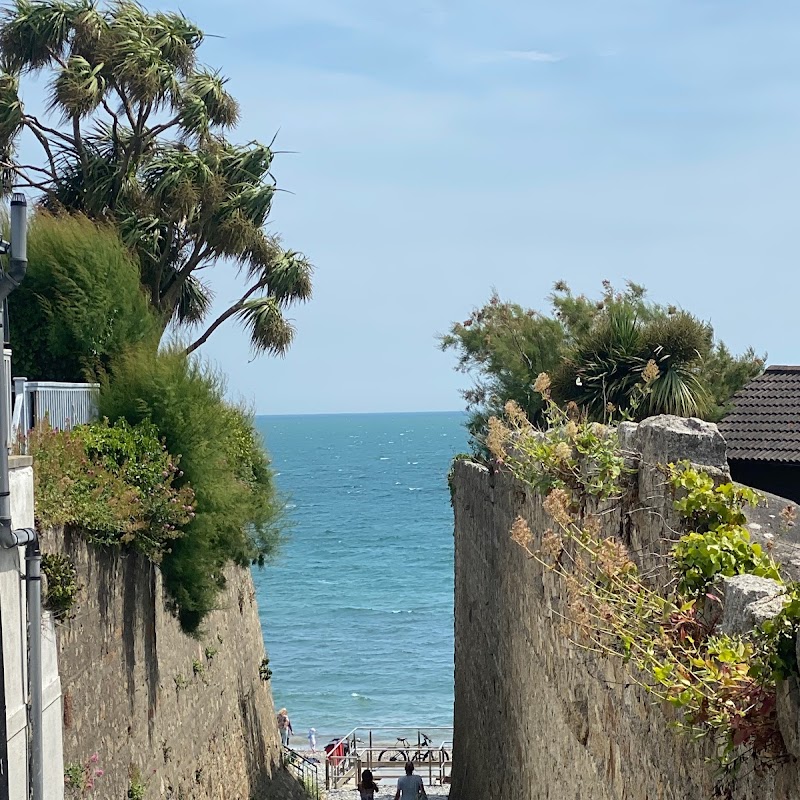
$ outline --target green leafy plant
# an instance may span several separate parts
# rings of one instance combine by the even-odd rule
[[[559,280],[549,298],[549,309],[539,310],[501,300],[497,294],[461,322],[454,323],[440,341],[441,349],[456,351],[456,369],[474,377],[473,386],[463,392],[469,414],[467,425],[476,453],[486,456],[484,443],[489,418],[501,416],[505,403],[515,401],[535,427],[548,428],[546,405],[533,387],[537,375],[545,371],[552,377],[552,397],[561,407],[573,401],[591,421],[607,421],[610,404],[618,416],[639,419],[658,413],[677,413],[719,420],[734,393],[763,370],[764,361],[750,349],[740,356],[733,356],[723,343],[715,341],[711,326],[683,310],[650,302],[643,287],[630,282],[622,292],[605,280],[599,298],[573,294],[567,284]],[[643,373],[652,361],[659,372],[646,396],[641,392]]]
[[[622,494],[626,472],[624,455],[620,451],[615,428],[590,422],[585,416],[573,415],[559,408],[550,397],[549,377],[544,373],[537,377],[535,388],[542,394],[549,426],[545,431],[534,429],[521,408],[512,401],[507,402],[503,419],[494,416],[489,420],[486,447],[497,462],[510,470],[516,476],[544,495],[555,488],[568,490],[573,493],[582,492],[605,500]]]
[[[93,222],[80,214],[55,217],[39,209],[32,220],[28,241],[28,267],[25,279],[9,298],[9,312],[14,323],[10,328],[11,346],[14,351],[15,374],[25,375],[30,380],[40,380],[77,382],[95,378],[98,373],[108,368],[112,360],[127,347],[143,343],[155,350],[160,333],[156,319],[140,286],[139,266],[112,226]]]
[[[156,561],[160,561],[167,542],[179,536],[181,530],[194,516],[194,493],[189,485],[183,484],[179,489],[174,485],[184,476],[178,466],[180,458],[171,456],[162,442],[154,425],[147,420],[132,426],[124,419],[117,420],[113,425],[106,420],[77,428],[73,431],[81,440],[91,461],[123,480],[125,484],[136,488],[142,516],[147,522],[147,527],[136,531],[135,538],[136,548]]]
[[[177,690],[179,691],[188,687],[189,686],[189,682],[185,676],[181,672],[172,677]]]
[[[778,566],[762,549],[760,544],[751,541],[748,531],[741,526],[725,525],[704,533],[693,532],[683,536],[673,548],[674,566],[680,576],[678,590],[684,594],[695,595],[706,592],[714,578],[748,574],[782,581]]]
[[[71,618],[77,595],[80,588],[77,582],[77,571],[73,563],[66,555],[55,553],[46,553],[42,555],[41,566],[42,572],[47,578],[47,593],[44,599],[45,605],[57,619],[66,619]]]
[[[273,674],[273,673],[269,666],[270,661],[268,657],[264,656],[261,661],[259,665],[259,676],[262,681],[266,682],[270,680]]]
[[[695,530],[681,537],[673,549],[674,567],[679,577],[678,590],[684,594],[695,595],[705,593],[714,579],[742,574],[750,574],[782,581],[778,566],[757,542],[752,542],[746,527],[745,506],[758,504],[763,498],[751,488],[727,483],[717,485],[708,473],[692,468],[687,462],[669,467],[671,485],[680,495],[675,502],[675,507]]]
[[[129,768],[129,784],[127,792],[127,800],[144,800],[146,793],[146,785],[143,780],[141,775],[141,771],[139,767],[132,764]]]
[[[800,584],[795,581],[786,586],[783,609],[774,617],[761,624],[758,635],[762,645],[762,662],[754,662],[751,668],[753,675],[770,674],[776,679],[785,679],[799,673],[797,641],[800,630]]]
[[[37,503],[36,511],[39,524],[44,527],[70,525],[81,529],[93,543],[108,545],[130,545],[158,563],[192,517],[194,497],[190,486],[184,485],[179,488],[173,485],[177,468],[150,424],[130,426],[123,421],[112,426],[105,421],[67,431],[53,430],[45,421],[29,435],[29,451],[34,459],[34,481]]]
[[[192,659],[192,671],[194,676],[202,676],[205,672],[205,667],[202,662],[198,659]]]
[[[88,797],[95,788],[96,781],[104,775],[104,771],[99,765],[99,755],[95,753],[82,763],[72,762],[65,764],[64,775],[65,790],[70,797],[75,799]]]
[[[206,660],[210,662],[218,653],[218,649],[214,647],[210,646],[206,646],[205,651],[205,656]]]
[[[112,420],[125,419],[131,426],[146,422],[154,426],[183,474],[174,476],[174,485],[181,488],[189,485],[194,493],[194,516],[183,526],[184,536],[172,543],[160,566],[185,631],[196,631],[203,617],[215,607],[217,595],[225,580],[224,571],[227,564],[263,563],[278,547],[283,523],[283,503],[275,489],[268,459],[250,413],[225,401],[224,380],[212,368],[178,350],[164,350],[155,356],[145,351],[130,351],[117,361],[102,384],[99,401],[100,413]]]

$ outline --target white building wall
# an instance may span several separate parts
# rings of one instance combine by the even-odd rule
[[[25,800],[27,796],[28,749],[27,722],[27,617],[25,593],[25,582],[20,579],[25,571],[24,547],[8,550],[0,549],[0,614],[2,618],[2,644],[3,652],[6,725],[8,742],[9,800]],[[61,689],[58,673],[54,625],[50,614],[45,612],[42,623],[44,770],[45,800],[64,800],[62,732]],[[10,475],[12,525],[16,528],[34,527],[33,473],[31,459],[27,457],[12,457]]]

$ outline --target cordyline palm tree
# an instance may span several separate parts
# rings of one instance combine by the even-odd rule
[[[149,13],[132,0],[115,0],[102,9],[92,0],[15,0],[0,24],[0,160],[6,193],[14,187],[40,190],[42,205],[54,212],[79,211],[93,218],[113,221],[140,262],[142,284],[164,328],[171,324],[206,323],[213,294],[198,272],[226,259],[249,279],[245,294],[207,327],[187,349],[195,350],[226,320],[234,316],[248,328],[254,352],[285,353],[294,333],[283,313],[288,304],[311,297],[311,266],[302,254],[285,249],[265,229],[276,187],[271,172],[273,148],[255,141],[240,147],[224,138],[239,118],[239,108],[220,74],[198,66],[197,53],[204,33],[179,13]],[[49,101],[44,118],[28,112],[19,95],[20,76],[43,73],[48,79]],[[42,148],[41,164],[23,164],[16,159],[16,145],[22,131],[28,131]]]
[[[684,311],[653,314],[644,319],[632,303],[619,302],[611,305],[595,318],[594,324],[573,342],[553,377],[553,395],[561,402],[573,401],[593,419],[601,421],[620,413],[631,413],[636,419],[658,414],[673,414],[681,416],[706,416],[712,404],[702,373],[705,359],[712,353],[713,333],[711,327]],[[651,361],[659,371],[649,382],[646,394],[640,395],[644,373]]]

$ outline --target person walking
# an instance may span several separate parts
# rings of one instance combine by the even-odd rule
[[[287,747],[289,746],[289,739],[293,732],[292,726],[286,708],[283,708],[279,710],[277,717],[277,722],[282,744]]]
[[[307,736],[309,744],[310,749],[312,754],[316,754],[316,729],[312,727],[309,730]]]
[[[414,764],[409,760],[405,765],[405,775],[400,777],[398,781],[397,789],[394,800],[417,800],[420,798],[427,800],[427,795],[425,791],[423,782],[421,777],[413,774],[414,768]]]
[[[360,800],[374,800],[375,795],[378,791],[378,787],[374,780],[372,772],[368,769],[362,772],[361,781],[358,785]]]

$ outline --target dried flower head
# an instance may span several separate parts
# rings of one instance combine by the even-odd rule
[[[554,488],[547,496],[544,501],[543,506],[545,510],[553,519],[556,524],[563,528],[567,528],[573,521],[569,512],[570,500],[568,493],[563,488]]]
[[[584,525],[584,530],[588,537],[594,539],[599,539],[601,531],[601,522],[598,516],[591,516],[586,521]]]
[[[509,430],[499,418],[493,416],[488,419],[488,429],[486,437],[486,444],[487,448],[494,458],[501,462],[505,461],[507,457],[505,446],[509,436]]]
[[[563,540],[561,536],[552,529],[548,528],[544,533],[542,539],[541,552],[543,557],[554,560],[558,560],[563,552]]]
[[[533,534],[526,520],[519,515],[512,525],[510,533],[512,540],[524,548],[528,549],[533,539]]]
[[[647,363],[642,373],[642,379],[645,384],[649,384],[658,378],[660,374],[658,367],[654,359],[650,359]]]
[[[504,409],[508,421],[517,429],[528,427],[530,424],[526,414],[518,403],[513,400],[509,400],[505,405]]]
[[[781,521],[780,523],[782,530],[787,530],[795,525],[797,516],[797,507],[791,504],[786,506],[778,513]]]
[[[555,459],[563,464],[569,461],[572,457],[573,452],[571,446],[562,440],[555,447],[553,452]]]
[[[574,440],[577,436],[579,432],[579,428],[576,422],[570,419],[564,427],[564,433],[568,440]]]
[[[600,570],[608,577],[614,577],[628,572],[634,569],[634,565],[630,558],[626,547],[620,542],[614,539],[606,539],[601,542],[597,552],[597,563]]]
[[[542,371],[537,377],[533,387],[534,391],[540,394],[545,398],[549,398],[551,385],[551,380],[548,374]]]

